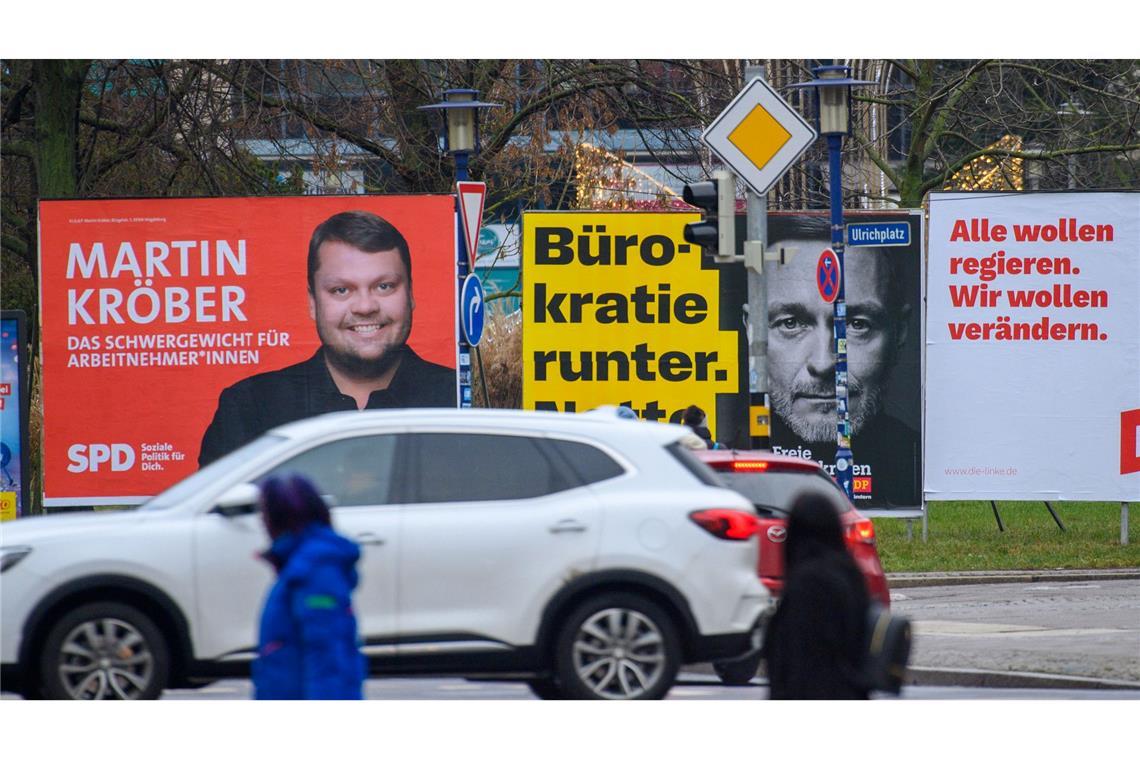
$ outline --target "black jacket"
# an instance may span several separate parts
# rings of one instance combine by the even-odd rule
[[[216,412],[203,437],[198,466],[203,466],[256,438],[270,429],[289,422],[329,412],[357,410],[357,404],[353,398],[340,392],[328,371],[322,352],[320,348],[309,360],[277,370],[261,373],[242,380],[221,392]],[[406,346],[404,354],[388,389],[371,392],[366,409],[424,407],[457,407],[456,373],[452,369],[423,360]]]
[[[771,699],[867,699],[869,693],[862,671],[864,659],[866,620],[869,598],[864,581],[844,545],[838,515],[826,500],[818,499],[805,504],[800,499],[792,509],[785,548],[786,566],[785,584],[777,610],[768,627],[764,650]]]

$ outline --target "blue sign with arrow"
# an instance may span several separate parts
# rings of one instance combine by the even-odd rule
[[[477,274],[470,274],[464,279],[461,290],[461,320],[463,331],[468,343],[472,346],[477,346],[480,342],[484,327],[485,307],[485,295],[480,279]]]

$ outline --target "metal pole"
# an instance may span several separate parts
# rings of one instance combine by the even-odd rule
[[[843,208],[841,164],[842,134],[827,134],[829,152],[831,244],[839,263],[838,292],[833,306],[835,350],[835,385],[837,426],[836,479],[849,498],[853,498],[853,461],[851,447],[848,407],[845,282]]]
[[[768,346],[767,287],[762,271],[746,266],[748,299],[749,379],[749,416],[750,446],[755,449],[769,449],[771,438],[767,435],[754,435],[750,432],[761,427],[756,417],[761,417],[770,425],[767,394],[768,382],[767,357]],[[767,246],[767,197],[748,190],[746,195],[747,203],[747,240],[756,242],[763,246]],[[766,81],[766,68],[762,65],[750,65],[745,68],[745,84],[757,78]]]
[[[923,543],[927,543],[928,537],[928,512],[930,505],[925,502],[922,507],[922,539]]]
[[[471,380],[472,382],[471,349],[461,326],[457,324],[458,342],[458,372],[460,395],[460,408],[469,408],[473,406]],[[457,273],[458,281],[461,286],[469,272],[465,240],[465,232],[462,224],[457,224],[458,243],[457,248]],[[465,150],[454,153],[456,182],[468,180],[468,154]],[[460,286],[456,312],[457,318],[461,319],[462,301],[462,290]],[[456,199],[456,210],[457,216],[459,199],[457,194]]]
[[[1120,541],[1121,545],[1129,545],[1129,502],[1121,502],[1121,516]]]
[[[991,507],[1000,532],[1004,532],[1004,526],[997,508],[995,501],[990,501]]]
[[[1062,532],[1067,531],[1059,516],[1052,506],[1049,501],[1044,501],[1045,505],[1052,516],[1054,521]]]

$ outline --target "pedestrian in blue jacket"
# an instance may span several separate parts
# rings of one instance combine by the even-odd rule
[[[355,566],[361,554],[357,545],[332,530],[329,510],[314,486],[302,476],[271,477],[262,486],[261,514],[272,545],[261,555],[275,567],[278,577],[266,597],[260,621],[258,656],[252,671],[255,699],[361,699],[367,664],[358,647],[357,626],[350,595],[359,581]]]

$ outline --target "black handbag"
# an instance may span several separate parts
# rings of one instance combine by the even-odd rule
[[[868,608],[867,621],[864,674],[870,690],[898,694],[901,690],[907,667],[911,646],[911,625],[907,618],[891,614],[887,608],[873,601]]]

